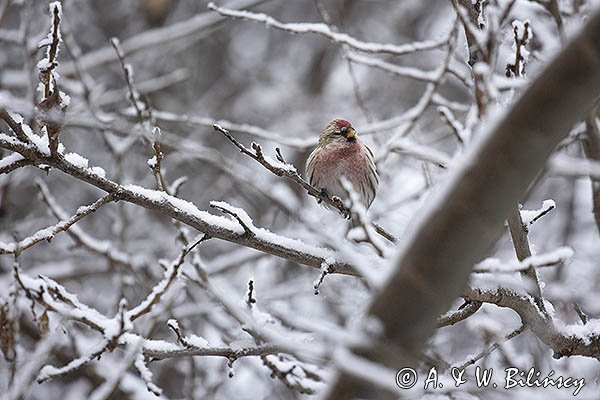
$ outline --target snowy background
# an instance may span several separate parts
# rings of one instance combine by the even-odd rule
[[[417,215],[491,118],[508,110],[519,94],[588,19],[596,3],[590,0],[529,1],[490,0],[456,8],[450,0],[378,0],[216,1],[173,0],[99,1],[64,0],[59,18],[60,44],[55,67],[49,54],[57,24],[47,1],[0,1],[0,107],[11,112],[0,124],[3,144],[16,135],[7,119],[20,126],[36,154],[61,158],[59,164],[16,165],[23,160],[5,146],[0,151],[0,345],[0,397],[8,399],[146,399],[299,399],[323,396],[337,369],[353,369],[373,381],[377,375],[393,389],[395,369],[365,368],[344,356],[345,346],[368,340],[371,331],[361,319]],[[523,200],[522,217],[534,257],[520,265],[508,229],[472,274],[471,286],[486,289],[505,288],[521,294],[532,288],[518,270],[531,264],[537,267],[547,313],[560,331],[589,342],[600,336],[600,272],[600,217],[594,218],[592,198],[600,192],[577,162],[586,159],[582,147],[588,125],[576,124]],[[593,357],[574,356],[554,359],[552,349],[522,324],[516,311],[486,303],[455,325],[440,327],[426,345],[416,388],[395,394],[430,399],[572,398],[573,388],[478,388],[473,380],[455,389],[449,373],[450,367],[493,368],[496,374],[511,366],[581,379],[587,384],[576,398],[597,399],[600,351]],[[276,175],[238,149],[211,125],[217,123],[247,147],[256,141],[274,166],[304,174],[304,163],[324,126],[335,117],[347,118],[375,154],[380,177],[379,190],[364,226],[349,231],[350,223],[333,210],[324,209],[294,181]],[[443,376],[444,388],[423,390],[423,379],[433,364]],[[464,26],[485,49],[471,69]],[[57,92],[51,111],[41,116],[33,108],[47,96],[46,90]],[[53,125],[59,119],[58,157],[46,138]],[[371,220],[398,238],[395,244],[374,232]],[[121,185],[125,192],[106,198],[106,181]],[[323,274],[335,262],[341,272],[363,275]],[[448,314],[453,314],[465,301],[458,298]],[[211,226],[203,238],[198,226]],[[278,147],[286,163],[275,158]]]

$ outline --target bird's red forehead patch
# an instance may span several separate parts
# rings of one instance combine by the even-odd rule
[[[351,123],[346,120],[337,120],[336,122],[336,126],[339,128],[346,127],[350,127],[352,126]]]

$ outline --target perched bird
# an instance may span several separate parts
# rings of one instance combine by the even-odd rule
[[[341,178],[345,177],[352,185],[359,195],[364,206],[368,208],[374,200],[378,186],[379,181],[372,151],[358,138],[355,130],[349,122],[343,119],[334,119],[325,127],[320,136],[318,145],[309,156],[307,161],[306,172],[309,183],[318,189],[324,190],[329,196],[337,196],[343,199],[347,197],[347,193],[341,182]]]

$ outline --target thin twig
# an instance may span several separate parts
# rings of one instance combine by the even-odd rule
[[[330,197],[322,191],[313,186],[300,176],[295,167],[290,164],[285,164],[271,159],[267,159],[263,153],[261,145],[252,142],[252,150],[248,148],[231,135],[229,131],[216,124],[213,126],[215,130],[221,133],[230,141],[244,154],[254,159],[277,176],[284,176],[293,181],[305,189],[309,195],[314,197],[321,202],[324,202],[338,210],[344,216],[348,219],[350,212],[340,199],[336,197]]]
[[[215,130],[221,133],[238,148],[240,152],[250,157],[258,162],[271,172],[278,176],[283,176],[291,180],[306,190],[308,194],[316,198],[319,203],[324,202],[338,210],[340,214],[346,218],[351,218],[352,214],[350,209],[347,208],[339,197],[335,196],[330,197],[327,193],[316,188],[303,178],[299,174],[294,166],[281,161],[284,158],[279,149],[276,156],[278,160],[271,159],[270,157],[265,156],[260,145],[254,142],[251,144],[252,150],[248,148],[231,135],[229,131],[217,124],[213,125]],[[377,233],[393,243],[398,242],[397,238],[379,225],[373,224]]]
[[[587,323],[589,319],[588,315],[583,311],[580,305],[576,302],[573,305],[574,308],[580,319],[584,325],[587,324]]]
[[[22,252],[43,241],[49,241],[54,238],[57,234],[68,230],[73,225],[82,219],[96,211],[103,206],[115,200],[115,197],[111,192],[90,205],[84,207],[80,207],[74,215],[67,219],[61,221],[56,224],[40,230],[26,238],[18,242],[12,243],[2,243],[0,246],[0,254],[13,254],[18,257]]]
[[[134,321],[145,314],[151,311],[155,304],[156,304],[160,301],[162,297],[172,284],[177,276],[180,268],[183,264],[185,258],[196,246],[209,238],[207,235],[202,235],[199,239],[182,249],[177,259],[169,266],[165,272],[162,280],[156,284],[152,291],[148,295],[138,306],[128,311],[127,316],[131,321]]]
[[[481,359],[490,354],[494,351],[498,349],[502,345],[517,336],[524,332],[526,328],[525,325],[521,325],[521,326],[504,337],[502,340],[495,342],[476,355],[468,359],[457,365],[452,366],[462,370],[474,364]]]
[[[257,13],[246,11],[240,11],[217,6],[213,3],[209,3],[208,8],[224,16],[264,24],[268,27],[274,28],[295,34],[302,33],[311,33],[320,35],[325,37],[336,43],[346,45],[360,51],[371,53],[386,53],[396,55],[403,55],[416,52],[436,49],[444,44],[446,40],[415,42],[402,45],[386,44],[367,42],[361,41],[344,33],[337,33],[332,31],[328,25],[320,23],[283,23],[265,14]]]

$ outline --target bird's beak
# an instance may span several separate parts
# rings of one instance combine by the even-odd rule
[[[356,132],[353,128],[349,128],[345,135],[346,139],[350,140],[354,140],[356,136]]]

